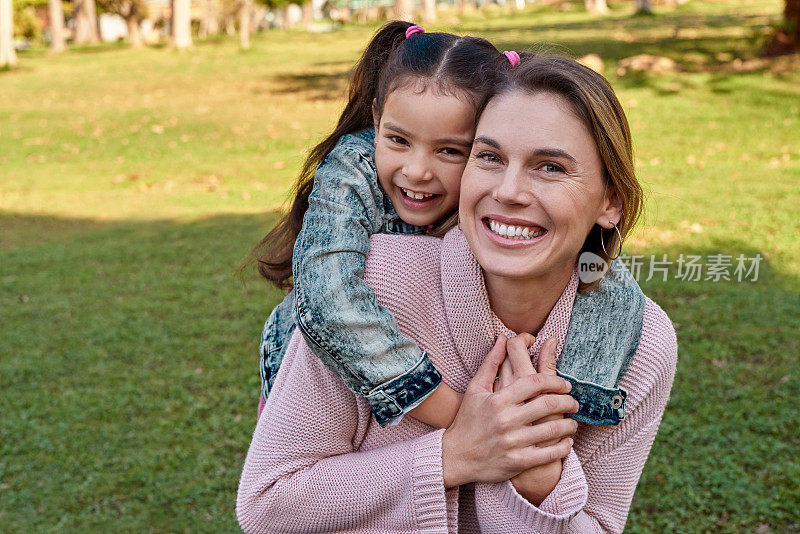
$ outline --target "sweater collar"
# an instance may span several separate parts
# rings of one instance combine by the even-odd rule
[[[518,334],[506,327],[491,309],[484,281],[483,272],[460,229],[454,228],[445,235],[442,246],[441,262],[442,290],[447,320],[454,342],[469,375],[473,375],[501,333],[512,338]],[[556,358],[560,355],[567,333],[579,281],[576,268],[561,296],[552,309],[530,350],[535,366],[539,353],[545,341],[550,338],[557,338]]]

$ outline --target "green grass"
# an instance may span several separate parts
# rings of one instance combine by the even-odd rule
[[[167,531],[237,531],[233,508],[238,477],[254,423],[258,388],[256,347],[263,320],[281,295],[250,276],[244,286],[232,276],[249,249],[275,221],[305,150],[334,124],[349,69],[375,27],[356,27],[329,34],[271,33],[255,36],[253,51],[239,52],[234,40],[218,40],[182,54],[166,49],[132,50],[114,45],[77,49],[57,58],[38,50],[20,53],[20,68],[0,73],[0,523],[4,532]],[[671,400],[636,495],[628,525],[629,532],[800,532],[800,407],[800,346],[800,218],[800,74],[765,65],[750,73],[735,73],[731,61],[755,58],[766,27],[780,16],[779,1],[692,2],[677,8],[658,8],[655,17],[632,17],[630,4],[612,4],[611,16],[595,20],[576,5],[564,12],[534,4],[523,14],[489,10],[467,17],[458,30],[489,37],[502,49],[524,49],[542,40],[578,55],[598,52],[627,112],[634,132],[639,175],[648,193],[647,214],[626,252],[648,255],[763,255],[758,282],[641,282],[645,290],[676,322],[681,355]],[[637,52],[670,56],[684,69],[671,75],[616,75],[615,62]]]

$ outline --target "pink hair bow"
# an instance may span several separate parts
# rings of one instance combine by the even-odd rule
[[[406,39],[415,34],[421,33],[425,33],[425,29],[418,25],[413,25],[406,30],[405,35]]]
[[[517,66],[520,62],[520,58],[519,54],[515,51],[506,51],[502,53],[507,57],[511,65],[511,67],[513,67]]]

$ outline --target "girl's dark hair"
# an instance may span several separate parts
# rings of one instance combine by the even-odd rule
[[[532,94],[549,93],[560,97],[570,104],[573,111],[584,123],[595,141],[604,169],[604,179],[607,189],[618,195],[622,203],[622,217],[617,224],[623,241],[629,233],[642,213],[643,197],[642,188],[635,175],[632,139],[626,115],[610,84],[602,75],[568,58],[548,54],[522,53],[520,65],[505,71],[506,75],[498,86],[495,97],[518,89]],[[590,251],[608,261],[617,250],[621,250],[622,244],[615,230],[607,230],[595,224],[588,235],[580,252]],[[600,281],[589,284],[580,282],[579,291],[583,292],[593,289]],[[601,247],[601,238],[605,244],[607,252]]]
[[[287,288],[291,286],[293,248],[309,204],[308,199],[313,189],[315,169],[333,149],[342,137],[373,126],[373,101],[377,115],[381,114],[387,95],[400,86],[418,83],[455,96],[468,99],[475,107],[477,118],[498,78],[498,68],[506,58],[490,43],[484,39],[443,33],[419,33],[406,39],[405,32],[413,24],[401,21],[393,21],[383,26],[373,37],[352,73],[348,101],[334,130],[311,150],[303,165],[293,190],[294,199],[290,209],[277,224],[256,246],[251,253],[260,274],[279,288]]]

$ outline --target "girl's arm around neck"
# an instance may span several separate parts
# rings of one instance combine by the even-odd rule
[[[425,400],[407,414],[420,421],[436,428],[446,428],[450,426],[460,406],[463,395],[455,391],[443,381],[442,381],[432,394],[428,396]]]
[[[424,353],[413,340],[403,336],[391,312],[379,304],[375,294],[363,279],[371,235],[381,231],[384,219],[383,194],[379,188],[373,161],[374,149],[368,141],[358,136],[342,140],[317,169],[307,211],[294,249],[293,268],[296,299],[295,316],[299,329],[309,346],[328,368],[340,377],[351,391],[364,397],[371,406],[376,420],[383,426],[405,413],[438,386],[441,376]]]

